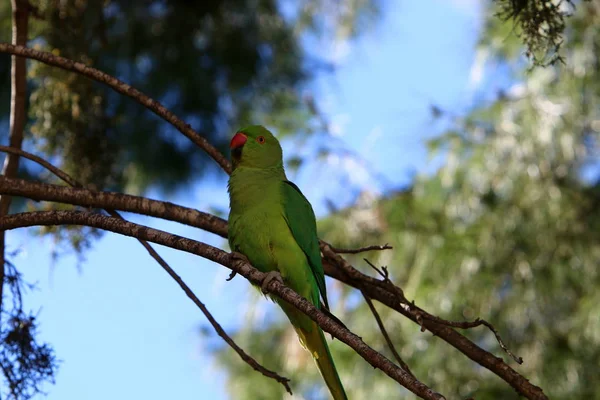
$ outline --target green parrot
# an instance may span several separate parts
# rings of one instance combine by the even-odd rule
[[[233,165],[233,171],[229,180],[228,189],[230,200],[229,231],[229,243],[232,251],[243,254],[252,265],[268,275],[263,284],[263,290],[271,279],[280,279],[289,287],[307,299],[315,306],[325,312],[329,309],[314,212],[311,205],[296,185],[287,180],[283,165],[281,146],[272,133],[262,126],[255,125],[244,128],[235,134],[230,143]],[[348,399],[336,369],[323,332],[314,321],[290,304],[274,296],[273,300],[283,309],[298,335],[301,343],[312,355],[334,399],[339,400]]]

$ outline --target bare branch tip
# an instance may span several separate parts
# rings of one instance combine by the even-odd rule
[[[409,374],[416,379],[416,376],[412,372],[409,367],[406,363],[401,357],[397,351],[385,327],[381,318],[368,294],[363,291],[361,291],[366,302],[373,315],[386,342],[391,351],[399,365]]]
[[[364,261],[381,276],[386,280],[387,278],[387,274],[386,274],[366,258],[363,258]]]
[[[337,248],[329,246],[332,251],[338,254],[357,254],[370,251],[380,251],[392,249],[394,248],[387,243],[384,245],[375,245],[363,247],[357,249]]]

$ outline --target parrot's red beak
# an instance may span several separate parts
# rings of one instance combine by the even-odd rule
[[[243,147],[247,140],[247,136],[242,133],[237,132],[233,137],[230,143],[230,148],[233,150]]]
[[[231,154],[234,166],[241,160],[242,155],[243,147],[247,140],[247,136],[241,132],[237,132],[233,137],[230,143]]]

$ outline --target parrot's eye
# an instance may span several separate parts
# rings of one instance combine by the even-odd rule
[[[266,141],[265,137],[263,136],[258,136],[256,140],[259,144],[264,144]]]

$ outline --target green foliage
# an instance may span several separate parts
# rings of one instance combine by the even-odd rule
[[[508,36],[512,23],[489,22],[483,35],[481,50],[510,65],[516,76],[512,88],[489,104],[474,109],[429,146],[446,156],[444,165],[435,175],[418,177],[410,188],[375,202],[346,209],[320,222],[320,236],[340,247],[360,247],[366,244],[391,243],[395,250],[368,255],[373,262],[389,267],[393,280],[403,288],[407,297],[434,314],[453,320],[485,318],[498,328],[509,347],[525,360],[523,366],[512,365],[553,399],[599,399],[597,384],[600,361],[600,321],[597,310],[600,294],[600,188],[597,165],[600,112],[599,14],[596,4],[582,3],[570,21],[563,48],[565,63],[525,72],[526,65],[512,56],[520,52],[519,42]],[[418,326],[379,305],[380,313],[400,353],[419,378],[450,398],[505,399],[518,398],[511,386],[429,333],[421,333]],[[345,346],[333,343],[332,353],[351,398],[413,398],[381,372],[374,370]],[[368,309],[357,292],[336,284],[331,288],[333,312],[369,344],[391,357]],[[313,398],[307,389],[321,383],[311,364],[300,372],[291,365],[289,342],[281,341],[275,353],[271,331],[263,330],[252,337],[270,336],[267,347],[255,349],[257,355],[269,348],[267,365],[277,365],[307,398]],[[490,332],[481,327],[464,333],[481,346],[510,362]],[[238,386],[256,380],[256,374],[247,368],[231,376]],[[241,363],[227,350],[219,351],[219,361],[228,368]],[[354,265],[372,274],[360,256],[350,258]],[[269,381],[263,385],[279,392],[266,398],[282,398],[284,393]],[[285,321],[273,324],[273,331],[291,330]],[[248,335],[256,326],[249,324],[239,335]],[[238,392],[236,398],[249,398]]]
[[[97,2],[71,0],[63,2],[42,2],[45,19],[38,41],[43,48],[91,65],[122,79],[166,105],[173,112],[191,123],[192,127],[222,147],[231,128],[230,121],[239,121],[241,114],[252,119],[254,111],[273,112],[292,107],[301,107],[296,90],[309,76],[302,66],[303,54],[292,29],[281,16],[273,1],[211,1],[199,3],[154,1],[142,4],[119,1]],[[104,187],[141,192],[151,184],[170,191],[213,166],[194,145],[161,120],[131,100],[85,78],[35,62],[30,75],[36,87],[31,96],[31,127],[40,149],[63,160],[64,167],[84,182]],[[296,100],[280,103],[271,100],[255,106],[251,101],[277,89],[293,93]]]
[[[224,151],[228,137],[236,127],[259,122],[277,128],[282,134],[307,131],[314,113],[303,97],[302,89],[318,69],[319,62],[306,55],[301,41],[305,34],[323,38],[346,37],[353,34],[376,14],[378,0],[351,1],[339,11],[335,2],[327,0],[311,1],[308,6],[271,0],[210,0],[199,2],[174,1],[170,2],[154,1],[139,3],[117,0],[99,2],[74,0],[60,1],[41,0],[34,2],[44,19],[30,19],[32,44],[65,57],[84,62],[120,78],[161,102]],[[143,192],[150,186],[166,190],[173,190],[208,171],[217,171],[213,162],[173,128],[135,102],[83,77],[32,61],[29,72],[29,81],[32,86],[29,129],[34,136],[26,135],[26,145],[33,139],[37,151],[60,160],[64,169],[86,183],[109,189]],[[10,2],[2,2],[0,16],[3,40],[10,40]],[[1,85],[7,89],[10,81],[8,56],[0,59]],[[8,117],[8,97],[1,96],[0,121]]]
[[[513,28],[526,47],[526,54],[534,66],[542,66],[553,64],[557,61],[564,61],[560,52],[563,42],[563,36],[566,26],[566,20],[575,8],[575,1],[571,0],[561,1],[531,0],[495,0],[498,8],[498,17],[503,21],[510,20],[514,22]]]

